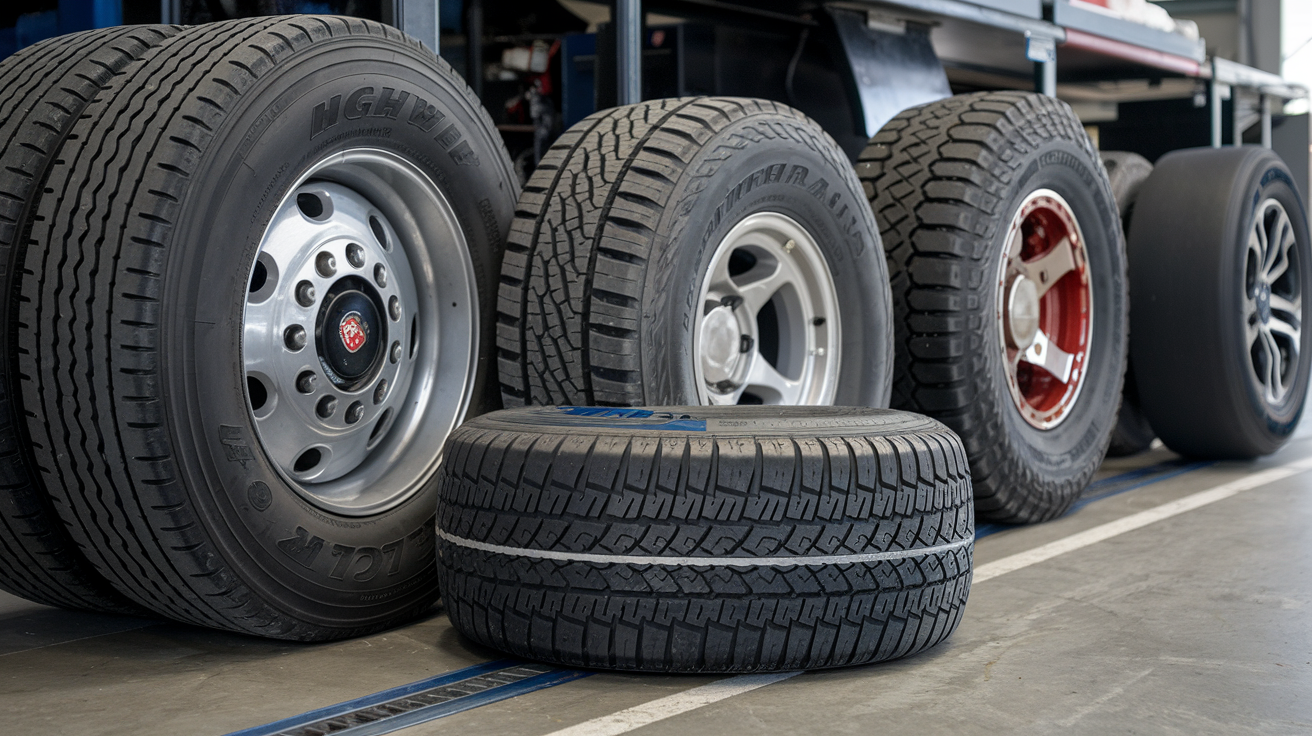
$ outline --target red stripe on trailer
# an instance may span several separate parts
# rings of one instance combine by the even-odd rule
[[[1204,76],[1202,66],[1193,59],[1146,48],[1073,29],[1067,28],[1064,46],[1086,50],[1139,63],[1156,68],[1177,72],[1193,77]]]

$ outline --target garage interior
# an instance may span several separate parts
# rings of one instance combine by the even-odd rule
[[[106,65],[100,96],[67,90],[91,111],[69,119],[63,157],[26,145],[49,159],[45,193],[23,212],[31,244],[49,241],[49,254],[11,260],[8,232],[0,227],[0,516],[27,521],[5,468],[39,467],[51,486],[50,516],[75,529],[73,541],[138,611],[167,598],[159,617],[58,608],[8,593],[5,560],[0,559],[0,734],[610,736],[640,734],[938,733],[1286,734],[1312,732],[1312,420],[1302,407],[1311,392],[1301,285],[1285,273],[1312,273],[1306,233],[1312,179],[1312,116],[1305,81],[1287,79],[1295,55],[1312,52],[1282,38],[1289,7],[1305,0],[23,0],[0,13],[0,60],[60,34],[156,23],[238,29],[253,38],[270,15],[348,16],[378,22],[348,31],[371,37],[349,62],[329,65],[344,87],[258,99],[269,104],[265,114],[238,104],[238,87],[155,49],[189,48],[180,28],[161,30],[112,70]],[[558,632],[531,640],[537,660],[485,645],[504,640],[483,621],[448,610],[448,602],[498,609],[470,579],[480,574],[503,585],[544,559],[578,566],[561,577],[585,591],[584,577],[611,564],[700,570],[707,545],[670,561],[591,543],[590,531],[538,549],[486,530],[512,505],[487,498],[507,484],[498,467],[490,481],[459,462],[518,440],[488,439],[511,408],[525,437],[536,422],[556,433],[628,433],[612,483],[637,467],[640,441],[665,432],[719,432],[718,440],[742,438],[715,412],[660,404],[840,404],[908,409],[935,418],[904,433],[948,435],[934,461],[974,475],[977,521],[949,545],[936,546],[914,533],[899,547],[871,536],[864,563],[917,559],[944,546],[973,549],[969,602],[958,610],[946,599],[922,603],[951,611],[928,631],[906,634],[924,611],[879,610],[890,661],[804,670],[775,663],[692,675],[632,670],[633,641]],[[1261,406],[1247,432],[1253,446],[1214,448],[1203,430],[1157,415],[1150,428],[1140,393],[1175,373],[1203,408],[1221,404],[1222,358],[1186,353],[1179,343],[1147,349],[1133,343],[1136,329],[1163,344],[1209,319],[1203,310],[1135,322],[1152,297],[1133,273],[1147,273],[1144,242],[1194,235],[1207,210],[1192,217],[1149,172],[1183,148],[1232,157],[1212,168],[1245,196],[1223,192],[1217,202],[1267,209],[1238,227],[1224,246],[1266,253],[1279,235],[1283,254],[1204,264],[1236,279],[1247,342],[1223,367],[1251,366],[1256,388],[1216,410],[1190,414],[1198,426]],[[202,276],[199,264],[170,291],[214,294],[229,276],[243,302],[230,314],[216,298],[175,320],[187,334],[186,391],[218,384],[232,358],[235,390],[153,421],[101,416],[109,396],[154,391],[153,339],[100,329],[101,304],[123,286],[114,282],[97,297],[100,253],[119,241],[164,251],[178,243],[141,228],[172,225],[146,204],[199,207],[161,177],[202,181],[228,209],[210,219],[178,220],[196,244],[215,233],[241,244],[248,263]],[[162,463],[170,453],[140,450],[124,428],[165,431],[193,421],[198,450],[192,480],[221,465],[241,482],[220,481],[248,520],[290,499],[309,511],[291,520],[249,522],[269,555],[239,573],[256,577],[249,589],[233,583],[191,608],[180,590],[212,574],[209,561],[256,545],[239,536],[204,560],[204,572],[172,568],[182,583],[134,570],[145,550],[204,551],[190,530],[222,527],[208,517],[195,524],[119,522],[125,500],[106,489],[167,486],[177,478],[139,463]],[[754,157],[731,177],[720,210],[684,174],[709,180],[729,160],[708,142],[754,115],[801,141],[786,164]],[[281,600],[282,623],[236,610],[316,562],[350,616],[308,614]],[[917,497],[915,469],[898,468],[901,435],[881,444],[883,414],[815,415],[867,435],[877,479],[900,473],[905,497]],[[413,615],[397,609],[368,619],[360,611],[389,597],[423,599],[404,585],[373,579],[386,564],[422,579],[436,556],[444,581]],[[1092,204],[1068,204],[1059,176],[1018,194],[999,184],[1086,156]],[[741,251],[733,214],[755,186],[805,189],[807,203],[786,215],[751,213]],[[1097,35],[1116,7],[1163,9],[1180,25],[1175,31],[1131,29],[1130,42]],[[798,261],[791,282],[744,312],[736,281],[760,266]],[[1014,437],[1051,437],[1072,416],[1094,428],[1038,461],[1015,449]],[[406,512],[422,518],[422,530],[358,531],[422,493],[439,508]],[[262,196],[246,155],[276,160],[284,142],[303,170],[288,179],[279,168]],[[704,620],[685,620],[661,607],[656,616],[672,623],[670,651],[711,638]],[[130,99],[106,102],[123,88],[194,125],[195,138],[179,137],[170,122],[157,124]],[[144,286],[106,308],[122,320],[125,303],[142,310],[123,323],[147,332],[156,299]],[[103,193],[89,160],[111,171],[141,167],[129,194]],[[1000,405],[1022,433],[970,422],[993,395],[975,385],[997,387]],[[256,42],[207,40],[254,80]],[[1160,281],[1187,293],[1195,264],[1182,245]],[[687,350],[635,325],[681,323],[697,336]],[[701,244],[724,238],[708,257],[682,262],[677,239],[705,231]],[[430,150],[410,158],[386,148],[397,131],[426,139]],[[105,262],[144,282],[163,278],[117,250]],[[1109,260],[1110,287],[1094,278],[1097,243],[1128,244]],[[893,294],[866,315],[829,293]],[[767,454],[758,444],[743,453],[756,475],[744,482],[761,494]],[[235,113],[247,128],[197,118],[188,101]],[[1089,351],[1112,332],[1120,363],[1098,369]],[[314,486],[336,449],[350,485]],[[749,558],[767,567],[806,566],[780,546]],[[608,667],[575,666],[592,648],[627,649]],[[267,420],[298,400],[314,428],[305,433],[280,414],[280,424]],[[158,134],[173,160],[114,136]],[[971,271],[987,243],[1006,233],[999,262]],[[346,229],[302,249],[306,222]],[[424,380],[425,361],[459,377],[457,389]],[[355,432],[353,461],[374,474],[361,480],[334,437]],[[802,448],[787,474],[786,490],[806,489]],[[199,176],[183,171],[214,150],[229,156]],[[402,482],[372,454],[379,445],[411,476]],[[407,248],[440,241],[445,251],[407,263]],[[952,486],[931,469],[927,492],[921,467],[920,500]],[[371,147],[334,153],[354,132],[373,136]],[[331,49],[344,33],[323,19],[329,31],[306,42]],[[886,340],[840,342],[839,310],[849,335],[857,329]],[[1001,348],[1007,367],[961,357]],[[814,565],[852,565],[862,555],[824,554]],[[633,486],[591,487],[583,471],[573,491],[633,491]],[[1058,234],[1033,237],[1035,209],[1055,213],[1039,222]],[[27,109],[0,108],[0,132]],[[1209,196],[1218,186],[1201,174],[1188,183]],[[23,533],[0,527],[0,554]],[[1069,251],[1055,272],[1034,264]],[[191,91],[160,93],[150,76]],[[594,437],[579,467],[603,455]],[[653,605],[700,592],[688,584]],[[838,162],[834,187],[816,174]],[[89,432],[119,426],[126,441]],[[896,222],[902,207],[925,231]],[[324,528],[363,536],[321,539]],[[460,569],[457,554],[487,555]],[[692,485],[684,465],[675,474],[685,491]],[[403,415],[409,434],[391,443]],[[943,523],[936,541],[962,530]],[[281,361],[252,359],[256,346]],[[437,55],[384,25],[409,32]],[[753,442],[773,431],[758,421]],[[784,233],[764,246],[750,237]],[[319,363],[306,362],[301,351],[320,352]],[[516,492],[533,486],[518,471]],[[848,197],[863,210],[849,220]],[[1145,366],[1144,355],[1158,355],[1157,366]]]

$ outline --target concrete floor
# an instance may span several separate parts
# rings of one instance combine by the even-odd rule
[[[801,675],[641,727],[640,734],[943,733],[1096,733],[1207,734],[1312,732],[1312,472],[1304,472],[974,585],[962,626],[948,642],[922,655],[893,663]],[[313,646],[276,643],[163,622],[71,613],[0,596],[0,734],[218,734],[259,725],[493,659],[497,655],[459,638],[439,610],[419,623],[365,639]],[[617,675],[602,673],[411,727],[400,734],[537,736],[700,686],[721,678]],[[1158,470],[1138,480],[1103,484],[1110,491],[1146,482],[1051,523],[987,535],[976,546],[976,567],[1312,454],[1312,423],[1307,423],[1281,453],[1257,462]],[[1172,460],[1168,451],[1156,450],[1139,457],[1105,463],[1100,479]]]

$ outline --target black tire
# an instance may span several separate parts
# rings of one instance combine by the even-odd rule
[[[1124,246],[1115,203],[1102,166],[1081,124],[1065,103],[1032,93],[1000,92],[961,95],[904,111],[886,125],[861,155],[857,168],[881,228],[894,296],[897,361],[892,406],[925,413],[944,422],[961,437],[970,460],[979,518],[1002,522],[1037,522],[1057,517],[1072,504],[1102,462],[1114,422],[1125,370],[1127,305]],[[1011,220],[1027,197],[1045,188],[1063,197],[1084,235],[1093,308],[1083,383],[1059,424],[1043,430],[1025,419],[1009,391],[997,308],[999,271]]]
[[[1134,374],[1133,357],[1128,360],[1120,408],[1107,452],[1109,457],[1119,457],[1135,455],[1148,449],[1156,435],[1141,409]],[[1100,153],[1120,215],[1123,232],[1128,234],[1139,189],[1152,171],[1152,164],[1145,158],[1132,152],[1114,151],[1104,151]]]
[[[841,352],[833,404],[886,406],[891,378],[890,302],[877,233],[843,150],[815,123],[793,109],[769,101],[723,98],[661,99],[598,112],[566,131],[539,164],[520,199],[503,263],[498,311],[499,368],[504,405],[576,404],[621,406],[701,403],[694,353],[695,324],[700,313],[699,292],[714,250],[734,226],[755,213],[778,211],[819,237],[841,314]]]
[[[138,613],[143,612],[113,590],[84,558],[57,515],[33,465],[21,398],[18,394],[17,306],[24,297],[18,289],[30,231],[51,164],[80,113],[114,76],[153,47],[179,30],[168,26],[141,26],[94,30],[47,40],[25,49],[0,62],[0,246],[0,378],[0,589],[48,605],[107,612]]]
[[[23,395],[38,463],[65,522],[100,574],[138,605],[176,620],[277,638],[315,640],[352,636],[392,626],[427,609],[437,596],[432,537],[437,459],[445,432],[428,438],[429,467],[390,508],[348,515],[310,500],[280,472],[254,422],[242,355],[244,311],[265,226],[308,166],[359,146],[406,161],[444,193],[466,239],[480,302],[474,306],[483,329],[478,383],[441,401],[469,400],[468,415],[486,410],[497,394],[485,381],[490,358],[497,264],[517,193],[510,163],[493,125],[465,83],[420,43],[378,23],[339,17],[294,16],[258,18],[191,27],[146,54],[88,106],[51,174],[26,267],[19,337]],[[363,87],[382,84],[376,114],[368,115]]]
[[[912,655],[945,640],[959,623],[969,593],[974,531],[970,479],[960,441],[944,426],[923,416],[881,409],[776,407],[679,407],[636,410],[561,407],[500,411],[469,422],[451,435],[443,468],[437,546],[444,601],[453,624],[465,637],[515,655],[582,667],[669,672],[740,672],[853,665]]]
[[[1285,269],[1267,293],[1269,323],[1291,324],[1301,346],[1309,345],[1312,329],[1301,305],[1296,316],[1282,315],[1269,299],[1283,295],[1306,304],[1306,286],[1312,282],[1312,257],[1305,206],[1287,166],[1272,151],[1256,147],[1178,150],[1161,158],[1140,193],[1130,234],[1132,312],[1131,349],[1142,408],[1164,445],[1181,454],[1206,458],[1249,458],[1274,452],[1291,436],[1303,412],[1312,360],[1305,346],[1295,359],[1286,359],[1282,373],[1283,398],[1266,394],[1257,376],[1258,355],[1268,354],[1247,341],[1247,242],[1258,223],[1255,212],[1272,213],[1266,202],[1274,201],[1288,216],[1291,245]],[[1278,337],[1275,351],[1288,351],[1291,341]]]

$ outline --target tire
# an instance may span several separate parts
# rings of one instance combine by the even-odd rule
[[[1274,452],[1291,436],[1303,412],[1312,356],[1301,348],[1312,336],[1302,299],[1304,285],[1312,283],[1312,260],[1305,207],[1286,165],[1269,149],[1242,148],[1178,150],[1161,158],[1140,192],[1130,236],[1132,311],[1131,350],[1143,411],[1165,445],[1179,454],[1204,458],[1249,458]],[[1274,254],[1270,270],[1285,266],[1274,280],[1267,279],[1268,270],[1248,263],[1250,235],[1283,221],[1287,228],[1281,251]],[[1283,355],[1276,381],[1268,370],[1260,381],[1258,367],[1271,354]],[[1249,299],[1249,276],[1256,296],[1265,283],[1265,321],[1260,298]],[[1269,334],[1275,350],[1262,349]],[[1250,316],[1255,333],[1248,334]]]
[[[493,125],[463,81],[418,42],[380,24],[338,17],[263,17],[191,27],[150,51],[89,105],[50,175],[26,265],[19,335],[22,393],[38,465],[66,525],[99,572],[122,594],[153,612],[185,622],[282,639],[319,640],[357,635],[394,625],[429,608],[437,594],[432,531],[441,444],[452,424],[488,409],[496,388],[488,385],[496,267],[517,194],[510,163]],[[323,419],[315,408],[337,401]]]
[[[1070,507],[1102,461],[1114,423],[1125,369],[1127,304],[1123,237],[1110,185],[1090,141],[1070,108],[1057,100],[1030,93],[1000,92],[961,95],[904,111],[886,125],[861,155],[857,168],[882,232],[894,297],[897,352],[892,406],[931,415],[960,435],[969,457],[979,517],[990,521],[1031,523],[1054,518]],[[1068,271],[1049,265],[1048,254],[1066,255]],[[1084,237],[1064,240],[1060,234],[1072,232]]]
[[[498,311],[501,390],[505,406],[548,404],[612,405],[750,403],[886,405],[891,377],[890,304],[878,237],[846,158],[835,142],[803,114],[773,102],[727,98],[663,99],[595,113],[565,132],[535,170],[518,205],[503,264]]]
[[[1135,455],[1148,449],[1156,435],[1142,411],[1134,378],[1133,358],[1128,360],[1120,408],[1107,452],[1109,457],[1119,457]],[[1140,155],[1131,152],[1113,151],[1102,151],[1101,156],[1121,218],[1123,232],[1129,234],[1132,215],[1139,189],[1151,173],[1153,165]]]
[[[970,479],[959,440],[944,426],[922,416],[888,410],[843,408],[681,407],[632,410],[562,407],[502,411],[472,420],[451,435],[444,466],[437,549],[444,600],[453,625],[469,639],[515,655],[580,667],[668,672],[740,672],[845,666],[909,656],[948,638],[960,620],[970,587],[974,531]]]
[[[170,26],[139,26],[97,30],[51,39],[25,49],[0,62],[0,210],[0,310],[0,422],[0,589],[46,605],[105,612],[138,613],[143,612],[113,590],[83,557],[55,511],[34,466],[18,389],[18,353],[15,341],[18,303],[25,298],[18,288],[29,235],[51,164],[80,113],[113,77],[148,50],[178,31]]]

